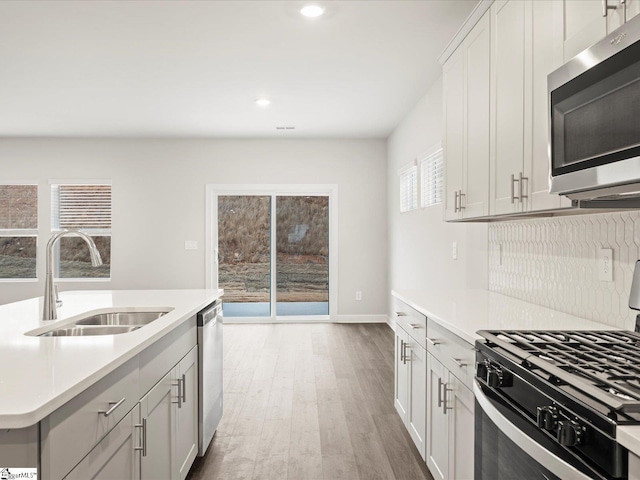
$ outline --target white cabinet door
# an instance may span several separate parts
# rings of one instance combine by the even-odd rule
[[[177,470],[174,474],[174,478],[185,479],[198,452],[198,379],[197,364],[198,356],[196,345],[181,361],[176,368],[176,380],[180,382],[180,402],[174,407],[176,431],[175,447],[176,447],[174,466]]]
[[[518,0],[496,1],[491,8],[491,52],[492,75],[491,82],[491,120],[492,134],[490,190],[491,213],[495,215],[522,211],[522,204],[519,200],[521,183],[519,179],[524,173],[524,122],[525,48],[525,3]]]
[[[628,21],[639,14],[640,14],[640,0],[626,0],[625,9],[625,21]]]
[[[614,10],[607,10],[607,15],[603,17],[603,0],[564,0],[564,62],[568,61],[582,51],[603,38],[610,32],[614,30],[624,23],[624,8],[620,7],[619,0],[607,0],[608,5],[619,7]]]
[[[135,406],[111,431],[108,435],[99,442],[89,453],[65,478],[71,480],[111,480],[115,479],[122,480],[136,480],[140,478],[139,451],[135,449],[140,445],[141,435],[136,433],[136,425],[139,421],[139,405]]]
[[[406,346],[409,336],[400,326],[396,325],[395,340],[395,394],[394,405],[404,424],[406,425],[407,419],[407,415],[409,404],[409,376],[408,378],[409,367],[408,362],[404,361],[405,352],[409,352]]]
[[[409,359],[409,407],[407,417],[407,427],[412,438],[423,459],[425,459],[426,407],[426,350],[414,341],[410,339],[411,345],[408,353]]]
[[[446,370],[442,364],[427,352],[427,423],[428,427],[427,432],[426,459],[428,467],[435,480],[442,480],[449,479],[449,448],[448,444],[449,432],[449,424],[448,419],[443,410],[442,394],[446,383]]]
[[[469,218],[489,215],[489,182],[490,132],[490,43],[491,39],[490,26],[490,15],[484,15],[471,31],[463,43],[465,74],[465,108],[464,117],[466,121],[464,133],[465,156],[462,193],[462,197],[459,201],[463,218]]]
[[[527,30],[531,32],[527,37],[524,57],[531,60],[526,67],[531,69],[525,80],[526,101],[525,106],[525,177],[529,179],[525,184],[528,197],[525,209],[530,211],[569,207],[572,203],[565,197],[549,193],[550,160],[549,155],[549,109],[547,75],[564,64],[563,20],[563,2],[556,0],[537,0],[526,3]]]
[[[452,408],[446,412],[449,417],[449,454],[450,464],[449,471],[451,479],[470,480],[474,478],[474,407],[475,401],[473,393],[458,379],[453,375],[449,373],[449,381],[447,385],[447,405]]]
[[[443,149],[445,169],[445,184],[446,188],[444,197],[445,209],[445,219],[450,221],[461,217],[458,207],[458,194],[462,190],[464,151],[464,75],[463,48],[458,48],[443,66],[444,130],[444,136]]]
[[[146,426],[144,433],[146,448],[143,454],[141,464],[141,476],[143,480],[169,479],[174,478],[173,459],[172,452],[174,451],[173,444],[175,437],[175,430],[173,410],[173,401],[177,401],[177,387],[173,379],[175,375],[173,370],[166,374],[140,401],[141,419]]]

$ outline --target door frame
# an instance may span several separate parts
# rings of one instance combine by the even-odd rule
[[[208,184],[206,185],[205,232],[205,284],[207,289],[218,289],[218,249],[217,200],[218,196],[234,195],[277,196],[328,196],[329,208],[329,315],[287,316],[276,316],[276,294],[275,249],[271,252],[272,266],[270,301],[271,305],[271,317],[230,317],[225,319],[225,323],[280,323],[337,321],[338,263],[338,184]],[[275,245],[275,229],[271,231],[272,245]],[[272,215],[275,210],[275,205],[272,201]]]

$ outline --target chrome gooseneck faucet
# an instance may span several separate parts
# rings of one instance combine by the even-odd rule
[[[47,244],[46,251],[46,271],[43,314],[43,320],[53,320],[57,319],[57,300],[53,277],[53,254],[52,252],[54,244],[61,238],[65,236],[75,236],[81,238],[88,244],[92,266],[95,267],[102,265],[102,260],[99,252],[92,238],[82,232],[75,230],[65,230],[52,235]]]

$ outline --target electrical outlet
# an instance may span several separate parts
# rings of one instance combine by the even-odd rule
[[[458,256],[458,247],[457,242],[453,242],[452,245],[452,258],[453,260],[457,260]]]
[[[608,249],[602,248],[598,250],[598,256],[597,260],[598,266],[598,276],[600,281],[607,282],[613,282],[613,249]]]
[[[198,248],[198,242],[193,240],[185,240],[185,247],[184,245],[185,250],[197,250]]]
[[[356,291],[355,294],[355,300],[357,301],[361,301],[362,299],[362,292],[360,291]]]

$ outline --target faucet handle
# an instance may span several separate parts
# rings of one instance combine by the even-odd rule
[[[58,285],[56,283],[54,286],[55,301],[57,307],[61,307],[63,303],[63,302],[59,297]]]

